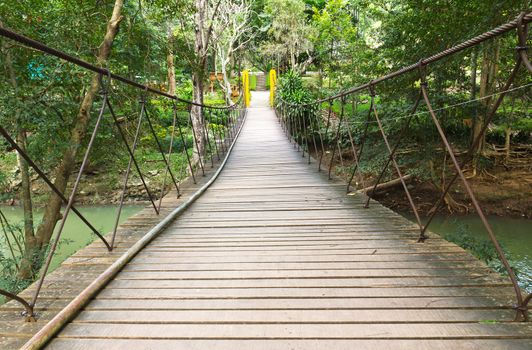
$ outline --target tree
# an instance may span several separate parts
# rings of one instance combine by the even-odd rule
[[[313,39],[315,55],[328,67],[329,75],[329,85],[331,85],[333,78],[333,71],[341,87],[345,84],[345,77],[358,74],[356,73],[357,66],[354,59],[358,52],[362,48],[362,44],[357,35],[357,29],[353,20],[352,14],[349,9],[347,0],[331,0],[326,2],[325,6],[321,11],[316,8],[314,9],[313,24],[316,29]]]
[[[76,163],[76,158],[82,145],[89,124],[92,107],[100,87],[99,74],[93,74],[89,87],[84,95],[70,133],[69,145],[63,153],[60,161],[54,173],[54,184],[61,192],[65,193],[70,176]],[[32,277],[32,272],[38,270],[42,261],[41,257],[50,241],[57,222],[61,217],[60,210],[63,203],[60,197],[51,191],[43,216],[43,219],[32,238],[27,232],[25,255],[26,258],[32,262],[23,264],[19,272],[20,278],[28,278]],[[115,0],[112,14],[107,24],[107,28],[105,36],[99,48],[97,58],[97,64],[101,66],[106,66],[107,61],[111,53],[113,42],[118,32],[119,25],[122,19],[121,13],[123,5],[123,0]]]
[[[34,228],[34,221],[30,173],[28,164],[21,155],[17,152],[17,160],[21,178],[21,201],[23,206],[24,220],[24,233],[25,249],[23,257],[21,260],[20,269],[23,278],[27,278],[33,274],[33,256],[36,244]],[[2,51],[5,55],[5,68],[7,72],[8,79],[14,92],[17,93],[19,89],[12,57],[11,52],[6,41],[2,40]],[[16,109],[15,116],[16,142],[22,151],[27,152],[28,147],[27,132],[24,121],[22,119],[20,109]],[[4,26],[0,19],[0,28]]]
[[[283,62],[287,62],[292,71],[303,72],[313,59],[311,53],[313,47],[309,37],[312,33],[313,29],[307,22],[307,17],[305,14],[305,3],[301,0],[266,0],[264,12],[270,17],[271,24],[268,32],[273,40],[265,45],[261,49],[274,56],[278,56]],[[307,56],[306,60],[301,61],[301,57],[305,54]]]
[[[207,60],[209,56],[212,43],[213,23],[220,4],[220,0],[213,4],[205,0],[180,0],[164,1],[154,1],[159,9],[164,9],[165,14],[171,21],[175,20],[178,24],[173,32],[174,36],[172,41],[182,57],[186,60],[192,72],[192,84],[193,88],[191,112],[193,130],[196,140],[194,161],[198,162],[201,156],[205,151],[206,140],[203,132],[205,120],[204,121],[203,109],[199,106],[203,104],[204,84],[206,77]]]
[[[231,105],[231,86],[229,78],[230,67],[229,67],[235,53],[243,49],[253,38],[252,34],[254,29],[250,24],[251,14],[251,4],[245,0],[222,0],[220,3],[213,28],[213,40],[216,53],[217,61],[220,65],[221,71],[223,75],[223,82],[222,86],[227,103]]]

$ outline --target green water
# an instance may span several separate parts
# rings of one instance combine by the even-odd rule
[[[98,239],[86,225],[72,212],[68,216],[61,238],[60,244],[51,264],[51,271],[58,266],[67,258],[96,239]],[[77,207],[82,214],[96,229],[105,234],[113,230],[115,220],[117,207],[108,205],[101,205],[97,206],[85,206]],[[23,216],[22,209],[18,207],[0,206],[0,208],[11,224],[22,224]],[[122,211],[120,222],[124,222],[129,217],[142,210],[145,206],[133,205],[125,205]],[[7,256],[12,256],[3,239],[0,239],[0,251]],[[37,209],[35,213],[35,222],[39,223],[42,217],[42,210]]]
[[[521,286],[529,292],[532,292],[532,220],[528,219],[510,218],[506,218],[494,216],[489,216],[488,220],[498,240],[509,254],[513,264],[517,269],[519,276]],[[475,214],[449,217],[445,216],[436,216],[430,225],[429,230],[441,235],[457,232],[462,228],[477,238],[488,239],[488,235],[479,217]],[[405,215],[409,220],[414,218],[410,215]]]

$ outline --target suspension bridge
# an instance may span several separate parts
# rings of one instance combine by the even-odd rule
[[[346,195],[346,183],[319,169],[321,160],[310,157],[312,146],[317,155],[321,141],[312,138],[317,114],[310,113],[316,104],[331,102],[366,88],[374,98],[377,83],[403,73],[395,73],[358,88],[305,106],[282,102],[275,110],[269,107],[267,92],[255,92],[249,109],[240,104],[230,107],[226,133],[222,136],[206,128],[205,135],[214,138],[210,167],[207,159],[200,160],[203,175],[186,181],[156,204],[129,219],[110,236],[93,243],[66,260],[62,266],[17,296],[3,292],[14,300],[0,307],[0,344],[3,349],[99,349],[241,349],[447,349],[530,349],[532,345],[532,324],[527,322],[530,296],[523,296],[510,267],[509,278],[492,271],[469,253],[408,220],[361,194]],[[424,101],[433,116],[424,72],[425,65],[517,27],[520,41],[515,70],[531,68],[526,55],[526,26],[532,15],[522,15],[519,19],[453,49],[400,71],[420,71],[421,83],[418,103]],[[389,163],[401,174],[395,160],[394,149],[382,133],[390,152]],[[111,79],[117,78],[107,71],[86,67]],[[371,107],[368,114],[380,125],[377,110]],[[64,202],[72,209],[75,194]],[[503,90],[511,89],[513,72]],[[464,175],[457,161],[457,179]],[[26,310],[26,321],[20,314],[21,304]],[[105,95],[100,118],[106,105],[111,110]],[[130,166],[135,156],[132,146]],[[489,235],[497,243],[488,224]],[[1,134],[9,140],[6,130]]]

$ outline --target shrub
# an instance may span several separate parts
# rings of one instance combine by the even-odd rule
[[[275,102],[277,106],[283,102],[287,102],[293,104],[304,104],[309,103],[313,101],[313,97],[309,91],[303,85],[302,78],[296,73],[292,71],[288,71],[287,73],[279,77]]]
[[[249,78],[250,90],[255,91],[257,86],[257,76],[255,75],[250,75]]]

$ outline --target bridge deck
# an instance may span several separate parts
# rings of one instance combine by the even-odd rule
[[[249,110],[246,124],[225,169],[211,188],[183,215],[139,254],[49,345],[49,349],[252,349],[256,350],[291,349],[451,349],[530,349],[532,345],[532,329],[529,324],[506,323],[514,317],[513,311],[504,307],[512,302],[512,290],[508,281],[493,273],[462,249],[435,236],[423,244],[416,243],[416,232],[411,223],[375,202],[370,209],[362,209],[360,197],[346,197],[343,183],[328,180],[311,166],[290,146],[270,109],[257,107]],[[265,93],[255,95],[254,99],[264,103]]]

